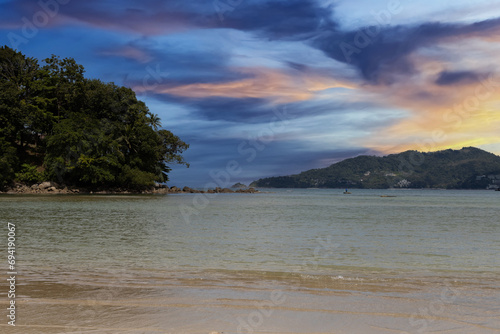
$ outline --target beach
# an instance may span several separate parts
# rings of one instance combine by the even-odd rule
[[[500,333],[500,259],[500,227],[496,218],[498,193],[485,191],[351,190],[352,195],[342,195],[343,190],[291,189],[258,194],[206,194],[207,204],[199,194],[104,196],[44,196],[0,195],[0,214],[3,224],[14,223],[17,231],[16,326],[8,326],[6,316],[0,326],[0,331],[8,333],[354,333]],[[5,288],[0,302],[4,309],[9,305]],[[9,277],[5,269],[0,275],[3,282]]]
[[[193,273],[190,279],[182,272],[183,278],[168,277],[172,274],[158,272],[153,275],[149,273],[140,278],[124,275],[100,277],[96,275],[80,276],[76,282],[54,283],[46,281],[30,282],[18,289],[24,297],[19,299],[20,318],[15,330],[2,326],[14,333],[209,333],[213,332],[236,333],[426,333],[430,332],[447,333],[495,333],[499,332],[498,303],[498,295],[492,296],[494,281],[487,282],[482,286],[472,286],[466,280],[462,280],[426,282],[418,280],[397,281],[388,279],[376,282],[360,278],[317,277],[311,276],[282,278],[280,274],[267,273],[254,275],[243,272],[239,275],[224,273]]]

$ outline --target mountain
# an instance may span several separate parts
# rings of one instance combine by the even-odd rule
[[[380,189],[391,188],[435,188],[458,189],[484,189],[488,187],[497,188],[500,184],[500,156],[472,147],[467,147],[460,150],[447,150],[424,153],[416,151],[407,151],[382,157],[372,156],[360,156],[344,160],[325,168],[309,170],[296,175],[272,177],[257,180],[252,183],[251,187],[288,188],[376,188]]]

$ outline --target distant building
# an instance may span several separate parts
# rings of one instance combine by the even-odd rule
[[[402,180],[397,183],[397,186],[402,188],[406,188],[410,186],[411,182],[405,179]]]

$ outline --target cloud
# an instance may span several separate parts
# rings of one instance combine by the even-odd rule
[[[198,99],[170,96],[166,98],[178,102],[193,109],[194,113],[209,121],[217,121],[221,120],[229,122],[242,123],[248,124],[251,123],[258,123],[268,121],[272,116],[274,107],[270,104],[268,100],[256,98],[242,98],[220,97],[213,97]]]
[[[100,29],[138,33],[147,36],[163,34],[182,31],[190,28],[196,25],[189,13],[159,7],[154,11],[144,9],[115,7],[112,11],[102,10],[104,6],[98,3],[93,3],[91,7],[89,4],[79,6],[82,2],[74,3],[76,4],[64,10],[64,15],[75,23],[80,23],[87,24]]]
[[[398,152],[409,149],[416,149],[426,151],[432,151],[449,148],[460,148],[464,146],[475,146],[499,143],[498,128],[500,124],[500,116],[497,111],[500,104],[500,77],[493,73],[488,76],[480,75],[475,72],[474,80],[470,79],[471,73],[453,76],[444,76],[447,84],[440,84],[435,82],[436,75],[432,71],[419,80],[401,82],[397,85],[387,86],[377,86],[373,85],[368,88],[374,93],[379,95],[378,100],[385,100],[390,107],[405,110],[409,113],[397,122],[389,125],[357,141],[358,145],[372,148],[381,152],[390,153]],[[447,71],[441,70],[436,73],[441,75]]]
[[[332,18],[332,7],[325,7],[320,5],[318,1],[312,0],[289,0],[285,1],[247,1],[226,16],[224,20],[224,26],[235,29],[246,31],[255,31],[267,38],[274,39],[284,39],[301,40],[309,38],[321,31],[330,30],[332,31],[337,29],[338,25]]]
[[[391,84],[397,81],[399,76],[406,78],[417,73],[411,57],[417,50],[436,46],[441,43],[457,41],[466,38],[487,38],[500,32],[500,17],[470,24],[436,23],[425,23],[415,26],[390,26],[384,27],[380,26],[364,27],[354,31],[341,32],[337,31],[322,33],[310,43],[333,59],[357,68],[364,79],[373,84]]]
[[[207,2],[199,1],[195,4],[178,1],[145,0],[140,2],[131,0],[119,1],[110,0],[106,1],[91,0],[85,1],[73,1],[63,4],[59,4],[55,7],[40,6],[40,2],[27,0],[20,0],[2,6],[8,6],[9,11],[15,13],[16,22],[20,28],[23,23],[20,18],[25,17],[29,20],[35,13],[56,9],[54,13],[50,13],[51,19],[50,25],[85,24],[100,29],[135,33],[147,36],[151,36],[181,31],[198,27],[208,27],[215,26],[216,20],[214,15],[206,15],[202,10],[213,11]]]
[[[124,46],[119,46],[115,48],[108,48],[100,51],[100,55],[109,56],[113,56],[118,57],[135,60],[137,62],[142,63],[146,63],[150,62],[153,58],[144,49],[131,45],[126,45]]]
[[[276,103],[287,103],[308,100],[312,98],[316,92],[332,88],[353,88],[355,84],[340,79],[336,79],[315,74],[298,75],[276,69],[264,68],[236,68],[232,71],[247,76],[243,79],[224,82],[208,83],[196,83],[184,85],[172,86],[171,82],[151,87],[135,87],[135,91],[151,91],[157,94],[166,94],[194,98],[201,98],[222,97],[246,99],[268,99]]]
[[[281,39],[286,38],[297,39],[309,37],[319,30],[330,29],[335,29],[337,25],[331,18],[332,9],[328,7],[322,7],[316,0],[290,0],[286,1],[274,0],[247,0],[234,7],[222,2],[197,0],[187,1],[174,0],[170,1],[153,0],[135,1],[127,0],[119,2],[110,0],[106,1],[89,0],[84,2],[80,1],[72,1],[64,5],[59,6],[60,10],[53,20],[53,24],[84,24],[100,29],[136,33],[145,36],[153,36],[172,33],[194,29],[205,29],[228,28],[256,32],[272,39]],[[16,11],[19,17],[25,16],[29,17],[41,9],[37,2],[26,0],[18,0],[15,4],[7,3],[11,10]]]
[[[460,83],[467,83],[476,82],[479,80],[479,76],[477,73],[470,71],[443,71],[436,80],[436,84],[441,85],[452,85]]]

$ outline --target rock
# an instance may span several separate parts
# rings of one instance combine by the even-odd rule
[[[180,189],[178,187],[174,186],[173,185],[170,189],[170,191],[176,193],[180,192]]]
[[[46,191],[55,192],[57,191],[57,188],[53,186],[46,189],[48,190]]]
[[[31,188],[24,185],[17,187],[17,191],[21,193],[30,193],[32,191]]]
[[[45,181],[47,182],[43,182],[40,184],[38,186],[39,189],[46,189],[52,187],[58,188],[58,185],[56,183],[49,181]]]
[[[234,193],[234,191],[228,188],[225,188],[220,191],[223,193]]]
[[[38,189],[46,189],[53,186],[51,184],[50,182],[44,182],[38,185]]]
[[[201,193],[201,191],[196,189],[195,189],[185,186],[182,190],[183,192],[188,193]]]
[[[238,182],[238,183],[235,184],[230,187],[234,189],[236,188],[237,189],[244,189],[248,187],[244,184]]]
[[[167,187],[165,188],[155,188],[146,192],[146,193],[159,194],[165,194],[169,192],[169,188]]]
[[[254,188],[251,188],[247,189],[241,189],[236,192],[243,193],[254,193],[259,192]]]

